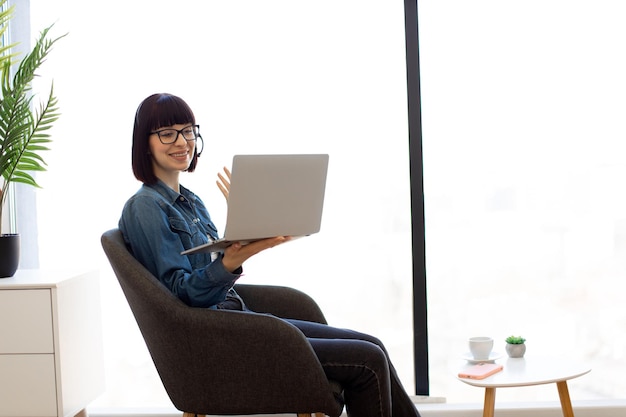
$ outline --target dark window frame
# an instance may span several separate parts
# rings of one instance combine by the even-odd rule
[[[420,81],[419,52],[418,19],[417,0],[404,0],[406,56],[409,142],[410,180],[412,233],[413,303],[413,323],[415,390],[417,395],[429,396],[429,370],[427,312],[425,241],[424,207],[423,166]]]

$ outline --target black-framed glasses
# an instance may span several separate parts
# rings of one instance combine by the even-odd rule
[[[162,144],[171,144],[176,142],[180,134],[187,141],[192,141],[196,140],[199,136],[199,125],[192,125],[179,130],[171,128],[166,128],[151,132],[151,134],[157,134],[158,137]]]

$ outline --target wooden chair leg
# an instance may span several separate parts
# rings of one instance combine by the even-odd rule
[[[202,415],[193,413],[184,412],[183,415],[183,417],[206,417],[206,415]]]

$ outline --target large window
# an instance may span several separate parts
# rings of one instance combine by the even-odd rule
[[[495,350],[504,354],[504,337],[520,333],[527,339],[528,355],[566,356],[588,362],[593,370],[589,375],[571,381],[572,398],[585,399],[623,397],[626,387],[621,375],[626,369],[626,311],[623,307],[621,285],[626,276],[626,128],[623,121],[626,110],[626,55],[624,51],[626,5],[618,0],[578,1],[543,0],[519,2],[486,1],[419,1],[428,300],[431,372],[431,395],[444,395],[451,401],[479,401],[475,390],[451,378],[471,336],[488,335],[496,339]],[[502,390],[498,400],[533,397],[529,390]],[[554,400],[554,387],[536,387],[535,400]]]
[[[30,0],[34,31],[56,21],[54,33],[69,32],[48,58],[45,75],[53,76],[63,115],[54,131],[55,143],[48,157],[49,171],[39,176],[43,189],[37,191],[41,267],[63,267],[69,263],[101,269],[107,384],[107,393],[96,405],[152,407],[169,404],[130,312],[100,248],[99,237],[103,231],[116,226],[124,202],[140,187],[131,172],[130,151],[133,117],[138,103],[150,93],[167,91],[184,97],[194,108],[206,145],[197,172],[184,176],[182,182],[203,197],[216,221],[223,226],[226,205],[215,184],[216,173],[238,153],[326,152],[331,154],[322,232],[265,253],[246,263],[242,282],[287,285],[304,290],[319,301],[330,323],[375,334],[385,342],[408,390],[413,392],[410,219],[403,4],[384,0],[365,2],[354,0],[303,2],[289,0],[207,1],[110,1],[104,8],[70,0]]]

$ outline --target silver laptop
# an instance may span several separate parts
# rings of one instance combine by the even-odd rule
[[[303,237],[320,231],[329,156],[325,154],[286,154],[284,155],[237,155],[233,158],[226,224],[223,238],[182,252],[182,254],[190,254],[198,252],[214,252],[222,250],[235,242],[247,243],[269,237],[282,236]]]

